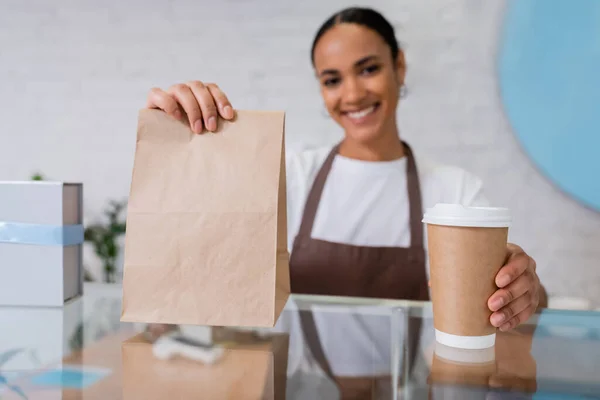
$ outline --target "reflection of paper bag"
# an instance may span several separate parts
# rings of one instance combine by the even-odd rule
[[[201,363],[180,358],[161,360],[154,358],[151,345],[138,336],[124,342],[122,346],[123,400],[204,399],[224,400],[229,399],[276,400],[285,398],[288,348],[288,336],[284,334],[274,336],[265,342],[249,345],[233,345],[226,349],[220,361],[212,365],[205,365]]]
[[[123,287],[123,321],[230,326],[274,326],[290,292],[287,244],[284,137],[284,114],[280,112],[260,112],[238,111],[235,122],[221,121],[217,133],[195,134],[183,123],[158,110],[141,110],[139,118],[137,143],[128,212]]]

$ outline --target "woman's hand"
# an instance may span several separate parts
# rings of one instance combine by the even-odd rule
[[[537,309],[540,305],[545,307],[547,303],[546,294],[536,273],[536,263],[522,248],[513,244],[507,244],[507,262],[500,270],[495,279],[496,285],[500,288],[488,299],[488,307],[493,312],[490,318],[491,324],[503,331],[507,331],[526,321]]]
[[[233,109],[227,97],[216,84],[212,83],[205,84],[199,81],[193,81],[186,83],[175,84],[165,91],[159,88],[152,88],[148,96],[146,107],[152,109],[160,109],[177,119],[182,119],[185,112],[189,121],[190,126],[194,132],[198,134],[203,132],[204,128],[213,132],[217,130],[217,118],[220,116],[227,120],[233,119],[234,115]]]

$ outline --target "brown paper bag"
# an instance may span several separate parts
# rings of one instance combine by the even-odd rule
[[[187,125],[158,110],[142,110],[139,115],[137,142],[128,209],[124,268],[122,321],[203,325],[238,326],[274,326],[288,298],[290,291],[287,243],[284,132],[284,112],[238,111],[234,122],[220,121],[217,133],[194,134]]]
[[[202,399],[226,400],[231,399],[274,400],[285,399],[286,388],[289,338],[287,334],[279,334],[258,343],[242,345],[231,344],[226,347],[221,359],[214,364],[208,365],[178,357],[168,360],[159,360],[152,355],[152,345],[139,336],[126,341],[122,344],[123,392],[123,400]]]

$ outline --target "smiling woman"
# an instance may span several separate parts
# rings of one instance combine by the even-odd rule
[[[393,27],[381,14],[369,8],[348,8],[333,15],[321,26],[313,42],[311,58],[328,113],[344,130],[343,141],[330,147],[286,155],[287,188],[288,246],[291,252],[290,265],[291,289],[295,293],[424,300],[429,299],[428,274],[424,247],[425,237],[421,221],[424,209],[439,203],[451,203],[472,206],[488,205],[479,178],[457,167],[441,165],[414,155],[409,145],[400,139],[396,112],[406,71],[404,53],[398,46]],[[488,304],[493,325],[507,331],[526,320],[540,304],[545,304],[545,295],[535,270],[535,262],[518,246],[508,245],[506,263],[495,278],[500,289],[490,297]],[[216,131],[218,118],[233,119],[235,112],[229,100],[216,84],[194,81],[175,85],[165,91],[156,87],[149,94],[147,107],[161,109],[177,119],[185,118],[195,132]],[[330,355],[332,374],[356,374],[351,363],[344,361],[349,348],[344,348],[337,355]],[[348,338],[348,346],[371,353],[372,343]],[[327,330],[328,321],[316,320],[319,331]],[[386,371],[389,364],[381,364]]]

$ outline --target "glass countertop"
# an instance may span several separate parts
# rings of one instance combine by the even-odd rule
[[[274,328],[251,328],[147,325],[120,322],[122,289],[119,285],[85,284],[85,296],[71,301],[62,308],[0,307],[0,399],[217,399],[583,399],[600,398],[600,313],[546,309],[509,333],[498,332],[495,347],[486,350],[468,351],[441,346],[435,342],[431,304],[426,302],[292,295]]]

